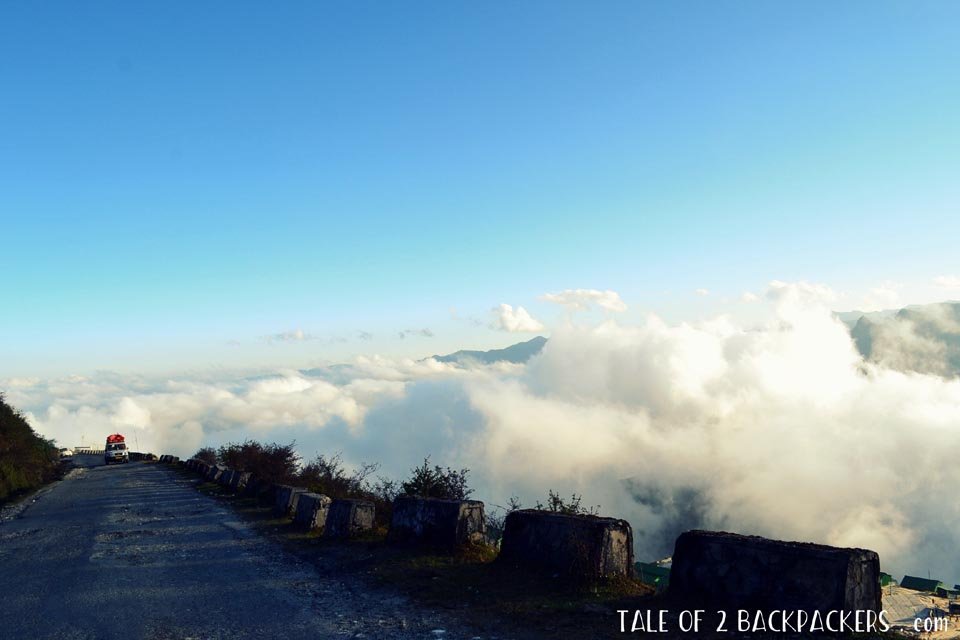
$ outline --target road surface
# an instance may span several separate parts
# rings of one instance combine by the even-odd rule
[[[372,589],[349,576],[319,575],[316,569],[289,557],[274,543],[254,533],[224,506],[192,489],[190,481],[156,464],[142,463],[105,467],[96,456],[77,456],[78,469],[11,513],[0,524],[0,638],[116,639],[368,638],[472,638],[438,613],[424,610],[396,595]]]

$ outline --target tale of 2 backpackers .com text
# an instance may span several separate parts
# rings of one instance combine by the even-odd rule
[[[848,633],[868,633],[889,631],[891,627],[884,611],[863,610],[847,611],[836,610],[827,612],[798,610],[780,610],[758,611],[745,610],[725,611],[710,611],[711,617],[710,623],[706,621],[708,610],[702,609],[681,610],[673,617],[668,609],[658,610],[618,610],[621,633],[667,633],[675,631],[686,633],[708,632],[769,633],[796,633],[811,632]]]

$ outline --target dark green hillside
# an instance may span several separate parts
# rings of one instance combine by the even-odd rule
[[[56,477],[59,466],[59,456],[53,442],[45,439],[35,433],[21,413],[7,404],[0,394],[0,504],[22,492],[36,488]]]

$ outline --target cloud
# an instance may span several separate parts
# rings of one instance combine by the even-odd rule
[[[960,276],[952,275],[944,275],[933,278],[933,284],[940,288],[952,291],[960,290]]]
[[[420,329],[406,329],[398,332],[397,336],[401,339],[405,339],[408,336],[417,336],[431,338],[435,335],[431,329],[427,328]]]
[[[74,445],[82,434],[97,441],[116,428],[138,435],[144,449],[188,455],[200,447],[253,437],[287,442],[295,439],[304,457],[342,449],[348,462],[381,461],[386,474],[401,478],[426,454],[439,464],[469,467],[476,497],[497,505],[516,494],[529,506],[552,490],[582,494],[586,503],[602,505],[603,514],[626,518],[634,527],[638,558],[667,556],[677,533],[686,528],[705,527],[878,550],[884,570],[898,574],[940,566],[941,578],[958,581],[960,560],[954,552],[960,512],[950,509],[958,483],[960,379],[897,369],[883,362],[865,361],[855,349],[847,329],[829,310],[830,287],[805,283],[775,283],[763,318],[744,327],[725,317],[701,323],[672,325],[653,315],[630,325],[607,318],[593,325],[562,325],[530,363],[511,367],[457,366],[428,359],[420,361],[370,357],[308,372],[273,371],[252,375],[214,373],[162,380],[110,373],[0,385],[40,432]],[[944,354],[923,352],[931,364]]]
[[[373,340],[373,334],[369,332],[365,331],[359,331],[357,335],[358,339],[365,341]]]
[[[708,289],[704,288],[698,288],[693,292],[697,295],[702,297],[709,296],[710,293]]]
[[[742,294],[740,298],[742,302],[747,303],[754,303],[760,301],[760,297],[754,293],[747,291]]]
[[[901,306],[900,291],[903,287],[896,283],[887,281],[870,289],[857,306],[858,309],[867,312],[892,309]]]
[[[490,324],[491,328],[509,332],[537,332],[544,330],[544,325],[532,317],[523,306],[519,306],[514,309],[511,305],[503,303],[492,310],[495,317],[494,323]]]
[[[623,312],[628,308],[617,292],[610,290],[603,291],[590,289],[568,289],[555,294],[547,293],[542,296],[543,300],[561,305],[576,311],[589,309],[594,305],[611,312]]]
[[[295,329],[265,336],[263,337],[266,341],[271,343],[276,342],[285,342],[290,343],[307,341],[316,339],[316,337],[311,334],[304,332],[301,328]]]
[[[819,305],[831,303],[836,300],[838,296],[834,290],[825,284],[811,283],[804,281],[790,283],[774,280],[768,284],[767,298],[779,302],[794,305],[800,304],[807,305]]]

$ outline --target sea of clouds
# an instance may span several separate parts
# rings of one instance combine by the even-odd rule
[[[475,497],[500,506],[515,494],[526,506],[546,498],[547,490],[581,494],[586,505],[601,505],[603,514],[629,519],[634,528],[638,558],[654,559],[671,554],[674,537],[684,529],[700,527],[877,550],[884,569],[896,574],[933,572],[945,580],[960,578],[960,558],[955,551],[960,522],[960,503],[954,497],[960,481],[960,382],[934,363],[910,368],[891,366],[880,351],[869,363],[856,350],[848,329],[829,310],[830,291],[823,286],[774,282],[768,292],[769,318],[745,327],[724,316],[698,324],[669,325],[652,314],[639,324],[624,324],[613,316],[589,325],[570,319],[553,329],[543,352],[525,365],[468,365],[363,357],[348,364],[308,371],[276,371],[250,375],[206,373],[159,380],[107,373],[84,377],[0,380],[9,402],[25,411],[36,430],[65,444],[99,441],[105,434],[119,429],[141,450],[190,456],[198,448],[251,438],[281,442],[295,441],[304,457],[342,451],[347,462],[380,461],[382,474],[400,479],[428,453],[437,464],[470,468]]]

